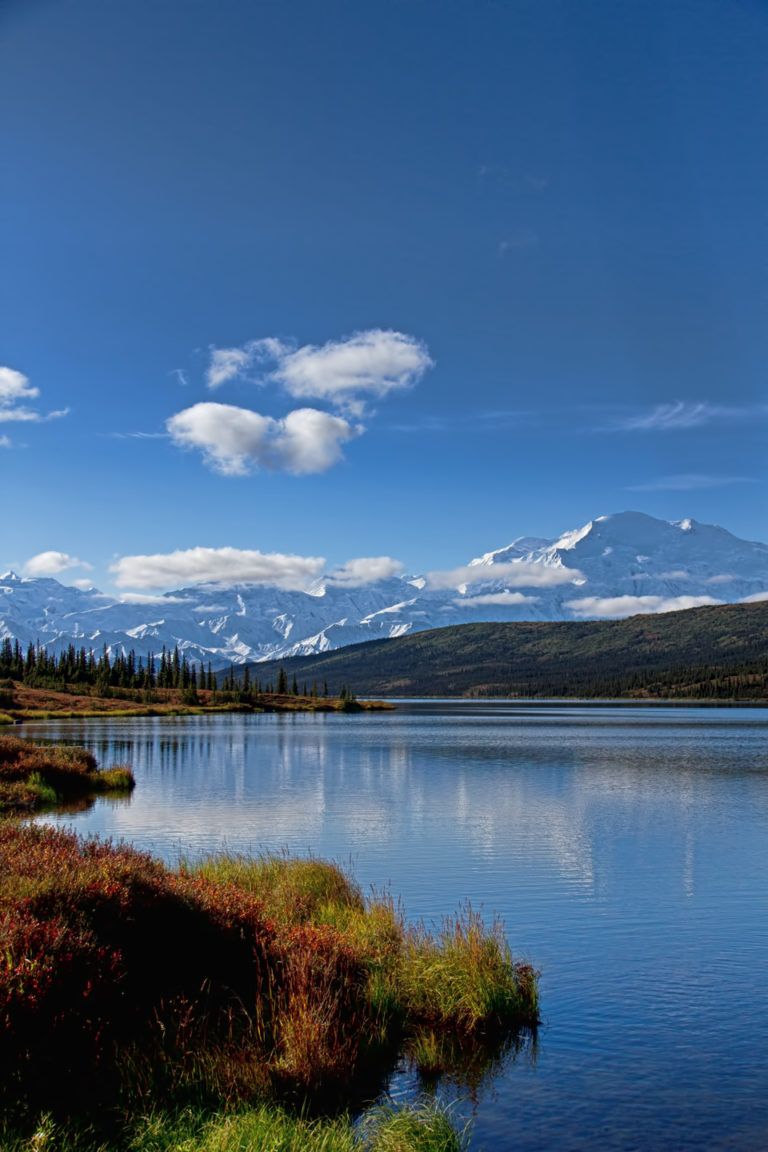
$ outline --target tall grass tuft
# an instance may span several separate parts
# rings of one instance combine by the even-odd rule
[[[538,1021],[537,974],[529,964],[514,960],[500,923],[496,919],[489,930],[480,915],[467,905],[454,917],[446,918],[438,935],[434,935],[421,926],[411,930],[406,936],[402,975],[402,994],[411,1018],[434,1028],[453,1029],[466,1035],[504,1027],[513,1021],[531,1026]]]
[[[467,1152],[469,1145],[469,1125],[459,1130],[454,1124],[448,1111],[433,1101],[424,1101],[419,1104],[403,1107],[384,1103],[370,1110],[364,1118],[361,1127],[362,1145],[366,1152]]]

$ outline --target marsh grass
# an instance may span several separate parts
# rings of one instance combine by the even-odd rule
[[[38,745],[30,741],[8,735],[0,735],[0,812],[24,812],[105,791],[130,792],[136,784],[133,775],[127,766],[115,766],[106,770],[100,770],[94,757],[84,749],[61,745],[49,746]]]
[[[336,864],[281,855],[216,857],[170,869],[143,852],[39,825],[23,825],[0,820],[0,1064],[11,1071],[0,1083],[0,1113],[24,1118],[48,1109],[54,1117],[164,1107],[231,1108],[265,1098],[313,1115],[375,1098],[401,1050],[428,1080],[442,1074],[459,1075],[463,1060],[478,1080],[518,1028],[536,1024],[536,972],[513,960],[499,923],[490,928],[468,907],[433,934],[424,927],[409,928],[400,909],[387,896],[364,900],[356,883]],[[230,1149],[212,1134],[204,1149]],[[398,1115],[389,1117],[394,1132],[406,1122]],[[380,1146],[409,1149],[407,1143]]]
[[[404,999],[411,1018],[434,1029],[450,1029],[467,1036],[500,1029],[514,1020],[533,1026],[538,1020],[537,974],[528,963],[514,960],[501,924],[496,918],[488,928],[479,913],[466,904],[454,917],[447,917],[436,935],[420,924],[406,935],[402,977]]]

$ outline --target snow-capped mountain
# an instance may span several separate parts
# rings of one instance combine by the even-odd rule
[[[386,579],[354,589],[319,580],[307,591],[287,591],[263,585],[200,584],[136,603],[63,585],[51,578],[22,578],[10,572],[0,577],[0,637],[17,638],[23,645],[38,641],[55,652],[70,644],[95,650],[155,652],[178,645],[191,660],[211,661],[213,666],[310,654],[360,642],[453,624],[484,621],[598,619],[768,598],[768,545],[741,540],[723,529],[689,520],[667,522],[639,513],[627,512],[597,519],[554,540],[523,537],[452,572]]]

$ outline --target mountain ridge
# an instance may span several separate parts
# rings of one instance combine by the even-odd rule
[[[11,571],[0,577],[0,638],[17,639],[23,644],[40,642],[54,652],[68,646],[142,652],[178,647],[192,660],[216,666],[305,656],[357,643],[402,636],[445,626],[486,622],[600,620],[768,598],[768,545],[739,539],[725,529],[691,520],[663,521],[638,512],[625,512],[596,518],[555,538],[518,537],[507,546],[484,553],[452,572],[390,577],[355,587],[320,578],[307,590],[287,590],[267,585],[208,583],[194,584],[155,596],[111,597],[97,590],[66,586],[51,577],[25,577]]]

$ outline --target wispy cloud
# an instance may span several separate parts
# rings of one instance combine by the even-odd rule
[[[627,490],[639,492],[668,491],[684,491],[720,487],[755,482],[752,478],[741,476],[723,476],[693,473],[684,473],[662,477],[645,483],[628,486]]]
[[[3,434],[0,438],[0,448],[11,448],[11,439]]]
[[[393,330],[371,329],[318,346],[308,345],[298,347],[273,337],[250,341],[239,348],[211,348],[211,357],[206,376],[208,387],[214,389],[236,379],[249,379],[255,383],[277,382],[294,398],[322,400],[359,415],[363,410],[366,396],[382,397],[390,392],[412,387],[433,364],[425,345],[414,337]]]
[[[341,445],[365,431],[361,426],[352,426],[345,419],[311,408],[296,409],[279,420],[243,408],[211,402],[201,402],[176,414],[165,423],[173,443],[184,448],[195,448],[202,451],[204,460],[213,470],[226,475],[245,475],[259,468],[296,474],[322,473],[342,459]]]
[[[406,424],[401,423],[388,425],[391,429],[398,432],[417,433],[440,433],[458,426],[465,428],[470,424],[485,426],[487,431],[491,431],[526,426],[537,423],[543,414],[532,410],[514,409],[488,410],[461,412],[451,416],[428,413],[423,414]]]
[[[446,571],[429,572],[426,577],[426,586],[432,590],[457,589],[464,585],[484,582],[499,581],[510,587],[523,588],[552,587],[576,583],[584,580],[582,573],[576,569],[519,561],[515,562],[486,565],[481,564],[465,566]]]
[[[65,409],[43,413],[27,406],[29,401],[36,400],[39,396],[39,389],[31,385],[27,377],[17,370],[4,366],[0,366],[0,422],[13,422],[38,423],[56,419],[67,415],[69,409]],[[6,439],[6,447],[11,443]]]
[[[617,418],[613,424],[599,430],[604,431],[637,431],[641,432],[689,430],[701,427],[717,421],[739,422],[751,419],[765,419],[768,415],[768,405],[746,405],[742,407],[715,405],[706,402],[692,402],[676,401],[658,405],[648,412]]]
[[[627,595],[623,596],[602,598],[596,597],[585,597],[564,602],[564,606],[572,611],[578,618],[622,618],[639,614],[654,614],[682,610],[701,606],[722,604],[723,601],[707,596],[682,596],[666,598],[658,595],[636,596]]]
[[[68,554],[60,551],[44,551],[28,559],[23,566],[24,574],[33,577],[54,576],[73,568],[80,568],[91,569],[91,565]]]
[[[658,405],[649,413],[627,418],[622,425],[626,430],[649,431],[662,431],[694,428],[708,423],[717,417],[718,408],[706,403],[687,403],[679,401],[673,403]]]

